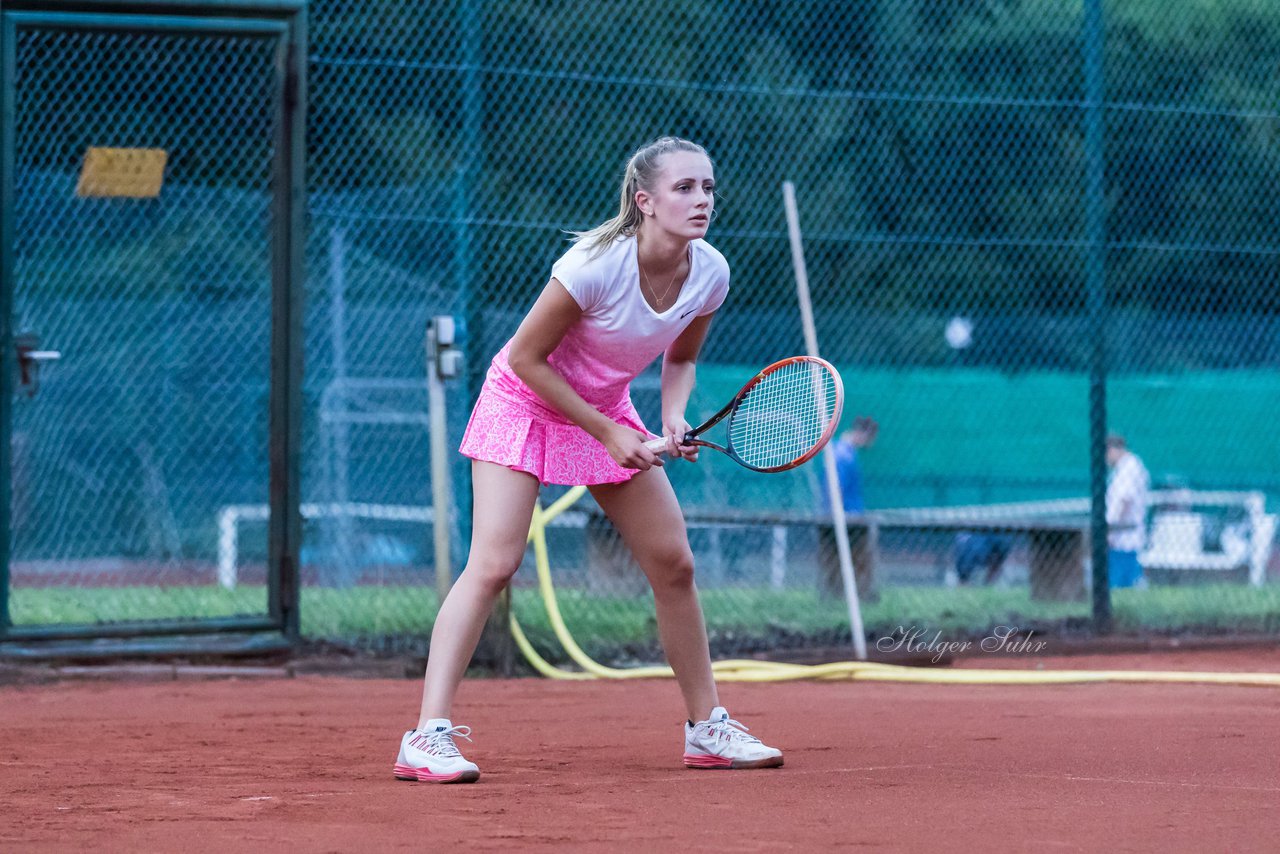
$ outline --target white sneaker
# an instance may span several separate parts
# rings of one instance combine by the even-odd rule
[[[471,728],[466,726],[456,727],[447,719],[434,719],[427,722],[426,728],[405,733],[394,769],[395,778],[401,780],[446,783],[474,783],[480,776],[478,766],[466,760],[456,747],[453,738],[458,735],[470,741]]]
[[[683,757],[685,767],[703,769],[742,769],[777,767],[784,765],[781,751],[765,745],[757,738],[748,734],[744,725],[730,718],[725,708],[716,706],[708,719],[695,724],[685,722],[685,751]]]

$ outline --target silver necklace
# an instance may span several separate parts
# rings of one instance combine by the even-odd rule
[[[679,276],[679,266],[677,265],[676,270],[666,288],[661,296],[657,294],[645,270],[641,267],[641,273],[658,309],[663,309],[665,305],[667,296],[670,294],[676,280]]]

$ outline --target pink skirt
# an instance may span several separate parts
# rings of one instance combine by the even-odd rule
[[[542,484],[573,485],[593,485],[628,481],[640,470],[621,467],[610,455],[602,444],[580,427],[537,403],[514,400],[494,390],[487,382],[482,388],[460,445],[460,453],[472,459],[491,462],[534,475]],[[612,420],[653,436],[645,427],[631,401],[628,397],[622,405],[603,413]]]

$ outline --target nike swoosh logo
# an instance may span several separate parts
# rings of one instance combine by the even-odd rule
[[[680,316],[680,320],[697,310],[696,308],[692,309],[691,309]]]

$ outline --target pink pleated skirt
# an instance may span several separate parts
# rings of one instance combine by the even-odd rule
[[[638,473],[637,469],[626,468],[615,462],[602,444],[580,427],[555,413],[539,402],[517,400],[494,389],[487,382],[481,390],[460,445],[460,453],[472,459],[491,462],[534,475],[542,484],[573,485],[590,485],[625,482]],[[616,422],[650,435],[630,399],[626,398],[624,402],[603,414]]]

